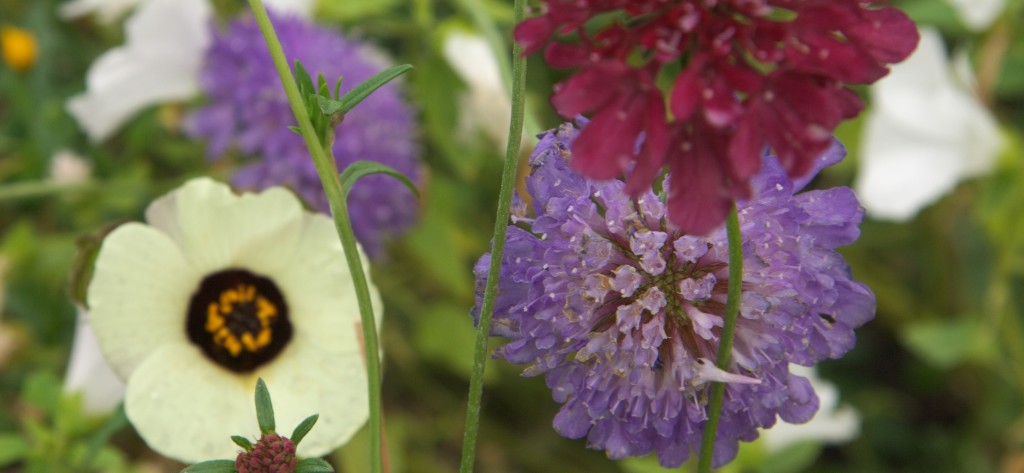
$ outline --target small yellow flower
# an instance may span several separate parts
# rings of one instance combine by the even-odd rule
[[[28,30],[10,26],[0,27],[0,48],[4,60],[11,68],[21,71],[29,69],[35,63],[38,53],[38,45],[35,36]]]

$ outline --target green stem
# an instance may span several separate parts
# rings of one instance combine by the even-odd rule
[[[53,181],[23,181],[4,185],[0,185],[0,202],[12,200],[41,197],[68,192],[68,193],[88,190],[96,186],[96,183],[89,181],[74,183],[64,183]]]
[[[488,275],[477,330],[467,407],[460,472],[468,473],[473,472],[479,423],[485,366],[492,315],[505,245],[520,144],[524,117],[524,104],[526,65],[521,46],[516,42],[512,49],[513,64],[512,69],[512,107],[508,138],[499,194]],[[524,16],[525,0],[514,0],[515,24],[521,22]]]
[[[249,0],[250,7],[262,32],[292,109],[327,196],[334,221],[353,280],[359,307],[365,346],[370,420],[370,464],[372,473],[381,473],[383,464],[382,447],[382,414],[380,361],[376,328],[367,280],[360,257],[345,201],[343,189],[335,162],[319,141],[285,55],[261,0]]]
[[[716,364],[719,369],[726,370],[729,365],[740,301],[741,292],[743,256],[739,222],[735,202],[733,204],[726,221],[729,255],[729,266],[728,295],[724,324],[721,333]],[[726,386],[724,383],[713,383],[711,387],[711,395],[708,407],[708,419],[703,435],[698,466],[698,473],[707,473],[711,471],[714,448]]]

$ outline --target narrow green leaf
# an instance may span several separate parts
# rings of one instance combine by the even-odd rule
[[[334,92],[332,96],[332,98],[338,99],[340,95],[340,89],[342,85],[344,78],[343,76],[339,76],[339,77],[335,84],[334,88]]]
[[[289,126],[288,129],[295,133],[300,135],[302,134],[300,129],[296,126]]]
[[[340,177],[346,198],[353,184],[361,178],[371,174],[385,174],[393,177],[397,179],[413,192],[419,198],[419,192],[414,183],[407,177],[398,171],[388,166],[378,162],[368,161],[356,161],[347,166],[341,174]]]
[[[331,98],[330,93],[330,89],[328,88],[328,84],[325,78],[322,73],[318,73],[317,91],[319,95],[325,98]]]
[[[223,459],[221,460],[211,460],[198,463],[188,467],[181,471],[181,473],[235,473],[235,461]]]
[[[297,59],[295,62],[295,78],[301,95],[306,96],[313,92],[314,89],[311,77],[307,71]]]
[[[324,116],[331,117],[342,111],[342,102],[326,98],[322,96],[317,96],[318,108]]]
[[[402,65],[394,66],[375,75],[353,88],[340,99],[343,104],[343,112],[346,113],[371,94],[372,92],[411,69],[414,67],[406,63]]]
[[[247,438],[240,436],[234,435],[236,436],[231,436],[232,441],[237,445],[241,447],[247,451],[251,451],[254,447],[252,443]]]
[[[99,452],[113,434],[128,426],[128,420],[125,413],[123,403],[121,403],[103,425],[93,434],[88,443],[89,447],[79,466],[82,471],[88,471]]]
[[[270,395],[265,383],[260,377],[256,384],[255,398],[257,418],[260,429],[263,434],[271,433],[275,431],[275,423],[273,407]]]
[[[318,414],[314,414],[305,419],[297,425],[289,439],[297,446],[305,436],[312,428],[318,420]]]
[[[331,465],[324,460],[319,458],[305,458],[297,461],[296,466],[295,473],[333,473],[335,471]]]

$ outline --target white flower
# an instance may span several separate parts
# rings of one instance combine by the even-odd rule
[[[947,0],[956,10],[964,24],[973,30],[978,31],[987,29],[1002,11],[1005,4],[1005,0]]]
[[[837,388],[833,384],[818,378],[815,369],[796,365],[790,365],[790,373],[808,378],[819,399],[819,410],[811,420],[802,424],[792,424],[781,421],[771,428],[763,431],[762,438],[768,452],[777,452],[790,445],[805,441],[815,441],[833,444],[844,443],[858,436],[860,428],[860,419],[856,410],[851,406],[846,405],[837,407],[839,397]]]
[[[149,225],[129,222],[113,231],[102,244],[88,293],[92,325],[107,361],[126,383],[125,409],[128,418],[151,447],[165,455],[187,462],[236,456],[237,448],[228,437],[259,433],[251,401],[257,377],[263,377],[273,396],[278,425],[290,428],[313,413],[320,413],[320,421],[299,447],[299,456],[323,456],[349,439],[368,418],[367,383],[357,331],[358,309],[350,275],[331,219],[304,211],[296,196],[279,186],[257,194],[236,195],[225,185],[203,178],[193,180],[151,204],[145,213]],[[379,307],[379,296],[371,289],[375,307]]]
[[[110,23],[118,19],[132,9],[140,0],[72,0],[61,5],[60,12],[64,18],[75,18],[91,14],[95,14],[102,23]]]
[[[84,157],[70,150],[62,149],[54,154],[51,158],[50,169],[50,178],[55,182],[65,184],[75,184],[82,183],[89,180],[92,170],[92,166]]]
[[[64,384],[65,393],[81,393],[83,411],[92,414],[105,414],[113,410],[124,398],[124,384],[103,357],[95,335],[90,325],[88,312],[81,307],[78,307],[76,328]]]
[[[208,21],[211,11],[207,0],[148,0],[126,21],[126,44],[106,52],[91,65],[86,77],[87,91],[69,99],[67,109],[94,142],[103,141],[143,108],[163,102],[188,99],[199,92],[198,78],[204,52],[211,41]]]
[[[95,143],[107,138],[142,109],[159,103],[186,100],[199,94],[199,76],[205,52],[210,43],[212,9],[209,0],[144,0],[126,22],[126,44],[106,52],[91,65],[86,77],[87,91],[70,99],[67,104],[68,110]],[[311,0],[276,0],[266,2],[273,10],[309,17],[313,5]],[[88,5],[100,5],[113,8],[109,3],[120,5],[129,3],[134,4],[140,0],[105,2],[94,0],[79,0]]]
[[[498,63],[492,48],[482,36],[475,34],[454,30],[446,36],[443,46],[443,55],[458,76],[468,87],[468,95],[461,97],[460,134],[466,137],[477,131],[483,131],[488,140],[503,148],[507,140],[511,106],[511,99],[502,82]]]
[[[891,74],[878,82],[871,89],[873,106],[866,118],[859,172],[854,188],[870,216],[883,219],[904,220],[911,218],[922,208],[953,189],[960,180],[984,173],[991,169],[1001,146],[998,126],[991,114],[967,88],[953,79],[938,31],[922,29],[919,47],[904,63],[893,66]]]

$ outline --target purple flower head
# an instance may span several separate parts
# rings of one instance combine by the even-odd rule
[[[216,159],[234,145],[243,153],[258,156],[259,160],[241,169],[234,177],[233,183],[243,188],[259,189],[282,184],[290,186],[312,207],[328,213],[329,207],[317,174],[302,137],[288,130],[295,120],[259,29],[251,15],[232,21],[224,31],[214,31],[214,41],[207,52],[201,82],[210,102],[190,117],[189,130],[192,135],[209,140],[209,155]],[[390,84],[379,89],[350,112],[337,129],[333,151],[340,169],[357,160],[376,161],[391,166],[416,181],[419,173],[419,158],[414,139],[416,133],[412,110],[403,102],[396,87]],[[272,20],[289,62],[300,60],[312,76],[321,72],[331,85],[339,77],[344,77],[341,92],[345,92],[388,66],[387,61],[368,45],[343,37],[335,31],[317,27],[299,18],[271,15]],[[369,176],[359,181],[349,195],[351,217],[357,238],[371,257],[381,256],[383,240],[398,235],[416,219],[415,197],[399,181],[383,176]]]
[[[677,467],[699,448],[706,420],[710,381],[728,383],[714,455],[714,465],[724,465],[736,455],[739,440],[750,441],[779,418],[791,423],[810,420],[819,402],[807,379],[789,373],[789,363],[809,366],[826,358],[838,358],[854,346],[854,329],[874,317],[875,298],[868,288],[852,279],[849,267],[835,249],[856,240],[863,212],[852,191],[846,187],[795,193],[807,182],[793,183],[776,157],[765,156],[761,172],[752,179],[752,199],[738,203],[744,248],[743,294],[730,366],[725,371],[715,367],[725,307],[729,268],[725,230],[721,227],[707,236],[687,235],[666,220],[663,197],[648,189],[631,199],[623,181],[591,181],[570,169],[571,143],[581,132],[568,123],[544,135],[531,158],[532,173],[526,183],[535,217],[520,214],[509,229],[494,314],[494,333],[511,339],[496,354],[514,363],[526,365],[524,375],[543,375],[561,409],[553,421],[556,431],[569,438],[587,437],[589,447],[605,450],[612,459],[656,452],[663,467]],[[836,163],[846,152],[837,142],[814,165],[815,170]],[[478,286],[476,315],[491,255],[484,255],[475,268]]]

